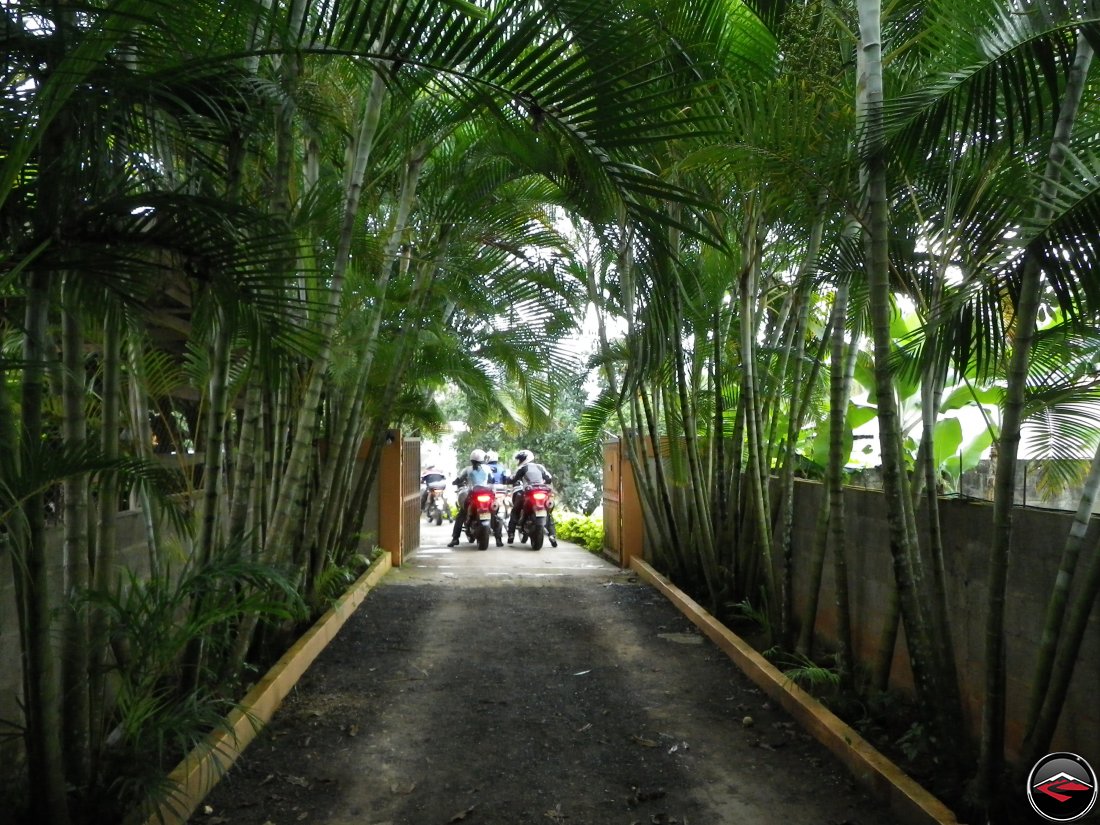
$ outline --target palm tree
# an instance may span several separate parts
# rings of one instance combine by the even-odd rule
[[[22,60],[4,66],[11,83],[34,78],[21,106],[4,107],[9,128],[0,171],[0,210],[5,216],[5,254],[24,283],[15,292],[27,310],[26,363],[4,365],[24,380],[20,420],[4,409],[12,499],[22,506],[27,529],[10,531],[20,566],[26,646],[36,667],[28,669],[28,740],[42,818],[66,821],[56,691],[46,645],[50,633],[41,539],[41,485],[27,473],[40,440],[46,341],[60,273],[76,271],[92,305],[140,317],[167,273],[194,300],[188,355],[205,415],[188,420],[189,435],[206,455],[197,554],[216,564],[246,537],[269,558],[298,557],[301,539],[292,528],[302,510],[313,441],[328,410],[332,342],[347,295],[347,274],[375,241],[360,229],[390,212],[397,189],[381,190],[403,152],[377,156],[380,133],[400,134],[416,111],[406,103],[429,89],[439,100],[428,135],[445,136],[473,112],[485,113],[502,138],[522,134],[501,157],[530,174],[554,181],[560,196],[596,213],[617,202],[633,222],[664,218],[648,199],[688,196],[629,161],[637,144],[655,144],[695,128],[679,97],[640,75],[636,57],[621,45],[654,28],[650,18],[606,19],[583,4],[432,7],[358,1],[329,14],[300,2],[193,4],[183,16],[166,3],[106,2],[84,7],[79,18],[61,15],[33,28],[20,3],[4,6]],[[423,259],[389,253],[397,300],[375,296],[364,361],[368,384],[389,367],[395,382],[416,359],[418,334],[387,344],[386,319],[403,317],[397,304],[407,299],[421,317],[435,309],[444,264],[470,255],[486,226],[430,224],[427,215],[407,220]],[[316,223],[344,152],[319,144],[329,112],[308,94],[312,67],[351,58],[361,70],[352,73],[353,140],[333,233]],[[138,356],[115,319],[105,328],[102,434],[110,451],[123,427],[122,388],[136,386]],[[95,578],[100,595],[113,581],[110,526],[115,494],[108,480],[97,489],[104,504]],[[209,606],[246,641],[252,618],[233,618],[223,591],[189,595],[193,617]],[[226,648],[191,643],[189,684],[231,658]],[[51,194],[81,164],[95,170],[78,197],[64,201]],[[103,620],[96,620],[92,662],[108,661]],[[522,245],[536,238],[501,222],[496,235]],[[238,439],[231,438],[240,387],[249,387]],[[383,408],[365,411],[366,430],[400,413]],[[39,210],[31,231],[12,216],[33,201]],[[539,276],[527,291],[562,298],[562,292]],[[345,480],[330,489],[361,503],[369,474],[351,495]],[[502,280],[524,268],[517,259],[491,270]],[[87,460],[54,473],[77,476],[89,469]],[[233,495],[232,510],[220,504],[227,484]],[[478,202],[466,191],[450,208]],[[463,318],[453,306],[441,315],[451,323]],[[75,338],[69,336],[68,364],[75,365]],[[505,191],[497,185],[481,193],[483,199]],[[537,242],[560,243],[547,232]],[[495,341],[492,356],[508,351]],[[38,62],[45,45],[51,62]],[[514,289],[501,297],[523,300]],[[118,466],[109,456],[97,466]]]
[[[945,8],[930,9],[935,50],[927,53],[943,61],[930,68],[922,88],[906,97],[891,117],[890,131],[904,136],[913,158],[922,157],[931,140],[946,138],[960,156],[967,153],[963,142],[972,142],[979,157],[992,158],[995,146],[1029,145],[1034,158],[1040,140],[1046,140],[1048,161],[1040,179],[1046,182],[1030,194],[1034,220],[1017,211],[1016,223],[1038,227],[1026,233],[1034,246],[1020,258],[1016,240],[1008,250],[1003,240],[1005,209],[997,209],[996,231],[970,230],[967,238],[989,238],[992,250],[983,267],[1000,257],[1013,280],[1012,355],[998,447],[997,488],[995,507],[996,532],[990,556],[991,581],[986,654],[987,678],[977,796],[986,804],[993,800],[1003,758],[1004,646],[1003,621],[1005,580],[1011,534],[1013,479],[1027,369],[1042,273],[1038,254],[1046,245],[1059,178],[1077,108],[1075,98],[1087,72],[1089,50],[1081,38],[1074,53],[1066,34],[1093,17],[1091,9],[1048,9],[1027,15],[1014,15],[996,4],[969,11],[971,25],[952,28],[952,12]],[[1064,91],[1059,84],[989,85],[990,78],[1025,59],[1056,76],[1064,73],[1068,79]],[[964,364],[975,358],[989,362],[988,349],[996,350],[1000,329],[969,330],[953,337],[965,345],[955,351]],[[1053,94],[1062,99],[1060,120],[1046,139],[1036,127],[1044,121],[1036,115]],[[1000,284],[985,272],[973,282],[997,285],[980,299],[1001,301]],[[1069,296],[1057,268],[1045,263],[1058,297]],[[987,306],[967,311],[967,318],[986,317]],[[1002,110],[1010,115],[991,128],[990,118]],[[1017,197],[1006,202],[1026,209],[1026,202]],[[978,35],[995,32],[995,39]],[[959,73],[962,64],[972,68]]]

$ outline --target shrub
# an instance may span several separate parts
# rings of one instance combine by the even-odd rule
[[[602,519],[594,518],[575,514],[566,513],[555,517],[555,527],[558,538],[576,543],[593,552],[601,552],[603,547],[604,533]]]

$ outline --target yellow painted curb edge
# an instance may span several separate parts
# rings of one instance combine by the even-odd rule
[[[661,592],[735,663],[764,693],[777,702],[813,736],[841,760],[857,781],[888,804],[892,812],[909,825],[958,825],[955,814],[938,799],[917,783],[817,700],[785,676],[746,642],[719,622],[699,605],[643,560],[633,557],[630,566],[641,578]]]
[[[319,654],[333,638],[371,590],[392,567],[392,556],[385,551],[328,611],[281,657],[226,718],[224,728],[211,733],[168,775],[168,797],[146,821],[146,825],[182,825],[271,718],[283,700]]]

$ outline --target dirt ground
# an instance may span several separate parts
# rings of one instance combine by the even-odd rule
[[[301,822],[322,825],[516,825],[553,822],[568,825],[718,825],[729,823],[813,825],[894,825],[896,817],[858,788],[831,755],[801,731],[655,590],[568,542],[536,553],[521,545],[479,552],[465,544],[448,551],[449,525],[423,528],[424,547],[406,566],[387,575],[313,665],[269,725],[190,821],[197,824],[288,825]]]

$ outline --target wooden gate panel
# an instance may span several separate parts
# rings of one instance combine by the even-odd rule
[[[635,556],[644,557],[644,519],[632,464],[624,453],[623,441],[617,440],[605,443],[603,454],[603,468],[604,548],[624,569],[629,567],[631,558]]]
[[[603,502],[604,550],[621,564],[622,531],[621,508],[621,461],[620,442],[614,441],[603,444]]]
[[[421,442],[419,438],[405,438],[401,440],[402,447],[401,462],[402,468],[401,475],[402,491],[401,514],[403,526],[402,533],[402,558],[407,557],[414,553],[420,544],[421,513],[420,508]]]

